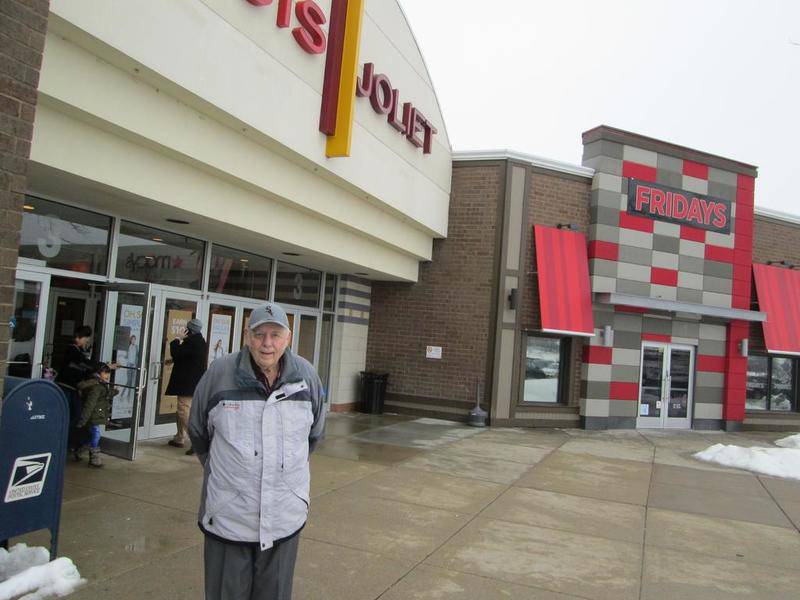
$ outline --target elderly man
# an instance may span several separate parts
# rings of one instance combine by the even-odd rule
[[[198,523],[205,536],[205,600],[254,600],[263,598],[282,600],[291,598],[292,582],[300,531],[306,522],[309,504],[309,454],[323,434],[325,416],[321,382],[313,366],[290,350],[291,331],[285,311],[276,304],[270,302],[252,312],[248,323],[247,344],[241,351],[214,361],[198,385],[193,398],[189,428],[193,448],[204,467],[204,479]]]

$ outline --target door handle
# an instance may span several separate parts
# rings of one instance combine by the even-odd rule
[[[151,381],[158,381],[161,377],[161,368],[162,366],[160,362],[151,363],[150,369],[151,375]]]

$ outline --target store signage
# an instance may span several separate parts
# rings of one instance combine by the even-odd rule
[[[360,32],[364,9],[364,0],[332,0],[330,19],[327,35],[322,27],[327,21],[325,13],[314,0],[277,0],[276,26],[280,28],[290,28],[292,11],[300,25],[291,30],[293,37],[302,50],[310,54],[326,54],[326,58],[319,126],[319,130],[327,136],[326,153],[327,157],[344,157],[350,154],[355,97],[368,97],[374,110],[381,115],[386,115],[388,124],[407,139],[415,148],[421,148],[424,154],[431,154],[433,136],[438,132],[431,122],[410,102],[403,102],[401,114],[399,89],[393,88],[386,74],[375,74],[374,63],[365,63],[362,78],[356,77],[360,39]],[[274,0],[245,0],[250,4],[260,7],[272,5]]]
[[[652,219],[680,224],[725,234],[730,234],[731,203],[729,200],[721,199],[631,178],[628,184],[628,202],[627,213],[648,217]]]

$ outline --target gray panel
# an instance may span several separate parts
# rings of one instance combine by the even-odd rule
[[[683,180],[682,174],[678,172],[662,170],[660,167],[657,171],[657,177],[656,182],[659,184],[675,188],[682,188]]]
[[[598,205],[596,206],[592,206],[590,210],[590,222],[594,224],[599,224],[611,226],[619,226],[620,210],[617,208],[610,208]]]
[[[654,250],[676,254],[679,252],[680,242],[680,238],[674,238],[657,234],[653,234],[653,250]]]
[[[639,381],[640,373],[640,369],[638,366],[618,365],[612,365],[611,372],[611,381],[616,382],[620,382],[635,383]]]
[[[738,175],[734,172],[713,167],[709,167],[708,178],[709,182],[720,183],[736,188],[738,184]]]
[[[660,170],[669,171],[682,174],[683,168],[683,159],[660,153],[657,156],[657,169]]]
[[[692,423],[692,428],[696,430],[704,430],[708,431],[713,430],[718,430],[722,429],[723,425],[723,421],[715,419],[694,419]]]
[[[727,278],[727,279],[704,275],[703,280],[703,291],[708,292],[712,292],[726,294],[732,294],[732,279]]]
[[[617,422],[620,418],[631,419],[635,421],[637,414],[638,402],[632,401],[625,401],[613,400],[609,402],[609,417],[610,421]],[[624,427],[612,427],[615,428],[626,428]]]
[[[593,312],[594,322],[596,328],[602,328],[607,325],[613,326],[616,313],[614,311],[602,310],[594,308]]]
[[[612,158],[621,159],[623,158],[623,146],[622,144],[605,140],[598,140],[585,145],[584,144],[583,157],[584,160],[598,156],[604,156]]]
[[[679,258],[679,266],[678,270],[689,273],[702,274],[704,273],[705,263],[704,259],[696,257],[681,255]]]
[[[619,211],[622,206],[622,195],[619,193],[601,189],[594,189],[591,191],[590,204],[591,207],[598,206],[614,209]]]
[[[636,429],[636,418],[634,417],[615,416],[607,418],[607,429]],[[632,402],[625,402],[628,403],[636,407],[636,403]]]
[[[724,388],[718,387],[714,387],[696,386],[694,392],[694,399],[695,403],[716,404],[722,404],[724,399]]]
[[[626,197],[626,201],[627,203],[628,188],[629,182],[629,178],[626,177],[622,178],[621,194],[622,194]]]
[[[697,304],[702,304],[702,291],[686,288],[680,288],[680,286],[677,290],[677,300],[681,302],[685,302]]]
[[[660,319],[644,317],[642,331],[648,333],[652,333],[664,335],[672,335],[672,320]]]
[[[603,430],[608,429],[608,417],[589,417],[581,416],[581,428],[588,430]]]
[[[743,430],[743,423],[740,421],[735,421],[729,420],[725,421],[723,427],[726,432],[739,432]],[[794,431],[794,428],[788,428],[782,430],[789,430]]]
[[[709,260],[703,260],[703,274],[708,276],[731,279],[733,275],[733,264]]]
[[[727,351],[726,346],[726,342],[722,341],[700,339],[698,346],[698,353],[702,355],[717,356],[725,356]]]
[[[650,296],[650,285],[649,283],[633,281],[622,279],[618,279],[617,282],[616,291],[619,293],[648,297]]]
[[[610,382],[583,381],[581,385],[581,397],[597,399],[608,399],[610,395]]]
[[[652,265],[652,250],[624,245],[620,245],[618,258],[619,262],[639,264],[640,265]]]
[[[591,275],[596,275],[614,278],[617,276],[617,262],[603,259],[589,259],[589,271]]]
[[[641,333],[642,329],[642,316],[638,314],[615,313],[613,321],[613,326],[615,330]]]
[[[637,349],[641,348],[641,334],[636,332],[619,331],[615,331],[614,338],[614,348]]]
[[[622,174],[623,161],[621,159],[617,159],[604,156],[599,156],[588,159],[584,158],[582,165],[591,168],[598,172],[606,173],[614,175],[621,176]]]
[[[725,377],[724,373],[705,371],[696,371],[695,378],[695,385],[698,387],[711,387],[724,388]]]
[[[619,243],[619,227],[612,227],[607,225],[595,224],[591,224],[589,230],[589,240],[595,240],[606,241],[615,243]]]
[[[737,190],[736,185],[732,186],[716,182],[708,181],[708,196],[724,199],[734,202],[736,201],[736,194]]]
[[[692,322],[676,320],[673,320],[672,325],[672,335],[676,337],[696,339],[699,338],[699,331],[700,327],[698,322]]]

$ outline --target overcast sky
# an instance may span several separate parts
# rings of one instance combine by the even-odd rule
[[[430,71],[454,150],[509,149],[580,164],[582,152],[581,133],[601,123],[756,165],[760,169],[756,189],[756,205],[800,215],[797,181],[800,168],[800,3],[796,0],[507,0],[500,2],[469,0],[400,0],[414,31]]]

